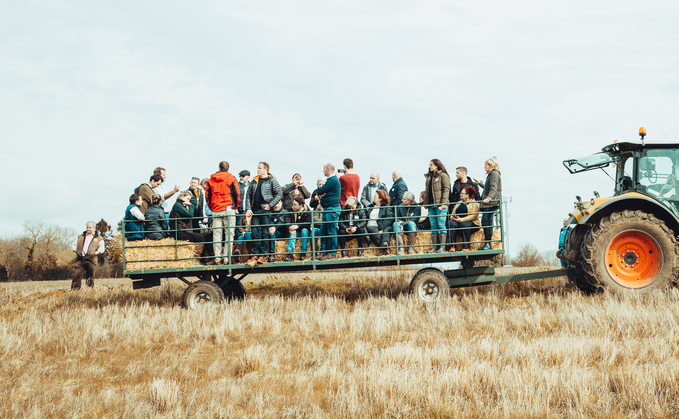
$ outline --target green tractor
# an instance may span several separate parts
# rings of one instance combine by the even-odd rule
[[[577,195],[574,209],[564,222],[557,254],[564,266],[570,268],[569,281],[586,293],[597,293],[606,290],[621,293],[643,294],[672,285],[676,285],[679,274],[679,247],[677,241],[679,230],[679,143],[645,143],[646,130],[642,127],[639,132],[640,140],[624,142],[615,142],[603,148],[601,152],[584,158],[564,160],[563,164],[571,174],[613,166],[615,173],[615,189],[612,197],[602,198],[595,190],[593,199],[585,202]]]

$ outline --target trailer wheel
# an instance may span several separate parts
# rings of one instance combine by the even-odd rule
[[[187,309],[192,309],[203,305],[218,304],[222,303],[224,300],[224,294],[218,285],[210,281],[203,280],[199,280],[188,287],[185,291],[182,297],[182,306]]]
[[[640,211],[624,210],[603,218],[586,235],[582,245],[582,265],[585,272],[597,285],[618,293],[628,293],[645,294],[676,282],[679,269],[677,249],[677,241],[672,232],[663,221],[650,214]]]
[[[221,288],[225,297],[227,301],[240,300],[244,300],[246,293],[244,287],[241,282],[235,279],[231,279]]]
[[[436,269],[424,269],[415,274],[410,285],[410,292],[420,300],[426,302],[432,302],[447,298],[450,296],[450,288],[447,279],[443,273]]]

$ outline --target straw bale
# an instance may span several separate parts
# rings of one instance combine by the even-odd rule
[[[194,258],[197,244],[186,241],[177,241],[171,238],[167,238],[160,240],[150,240],[146,239],[132,242],[126,242],[125,252],[126,270],[162,269],[195,266],[200,263],[196,260],[179,260],[177,259]]]
[[[414,250],[416,254],[423,254],[431,249],[431,231],[418,231],[416,235],[415,246]],[[288,239],[277,239],[275,246],[275,257],[276,261],[283,261],[285,257],[287,250]],[[377,248],[371,243],[368,248],[363,250],[363,255],[367,257],[384,256],[383,249]],[[346,249],[348,257],[357,257],[357,251],[352,249],[357,249],[357,239],[347,240]],[[501,235],[499,229],[495,228],[492,239],[498,241],[491,243],[493,249],[501,249]],[[471,241],[484,241],[483,230],[480,229],[471,235]],[[484,243],[473,243],[470,248],[477,251]],[[295,245],[295,252],[299,253],[301,250],[299,238]],[[387,250],[389,255],[394,255],[396,250],[394,247]],[[404,245],[409,246],[407,234],[404,234]],[[316,239],[316,250],[320,249],[320,239]],[[395,246],[395,237],[392,235],[390,246]],[[310,257],[311,242],[309,242],[307,257]],[[458,244],[456,247],[458,251],[462,249],[462,245]],[[299,254],[294,254],[295,260],[299,259]],[[461,237],[458,237],[458,243],[461,242]]]

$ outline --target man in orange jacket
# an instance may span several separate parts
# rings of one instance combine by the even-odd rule
[[[227,258],[225,263],[230,264],[230,258],[236,224],[236,212],[240,205],[241,197],[240,190],[237,179],[229,172],[229,163],[223,160],[219,165],[219,171],[211,176],[207,183],[206,196],[206,202],[208,206],[213,212],[213,223],[212,227],[215,257],[214,261],[209,261],[208,264],[221,264],[225,262],[223,256]],[[226,233],[225,244],[226,247],[223,252],[222,242],[224,239],[224,233]]]

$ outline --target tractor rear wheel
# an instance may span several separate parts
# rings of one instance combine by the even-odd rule
[[[616,212],[602,219],[589,230],[582,243],[582,266],[585,274],[594,282],[594,286],[620,293],[646,294],[656,289],[660,289],[676,282],[679,269],[677,246],[677,241],[672,231],[660,220],[653,215],[639,210],[635,211],[626,210],[621,212]]]

